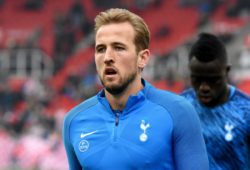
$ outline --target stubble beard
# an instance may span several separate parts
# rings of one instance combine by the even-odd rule
[[[104,87],[110,94],[114,95],[118,95],[124,92],[131,83],[135,80],[136,76],[136,72],[134,72],[123,79],[122,78],[120,82],[119,80],[119,84],[109,85],[106,84],[105,80],[101,79],[101,82]]]

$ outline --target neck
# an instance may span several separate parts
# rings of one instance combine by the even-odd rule
[[[141,79],[137,80],[136,79],[133,83],[129,84],[125,90],[119,94],[114,95],[105,90],[105,95],[107,99],[113,110],[123,110],[125,107],[128,100],[129,96],[134,95],[135,95],[144,87],[141,81]]]
[[[228,102],[228,100],[230,96],[230,86],[228,85],[226,86],[226,90],[225,94],[222,99],[221,103],[225,103],[227,100]]]

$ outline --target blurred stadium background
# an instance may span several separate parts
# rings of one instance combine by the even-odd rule
[[[247,93],[250,94],[250,10],[250,1],[244,0],[115,0],[0,0],[0,138],[0,170],[67,170],[67,162],[61,138],[61,129],[64,116],[69,109],[97,92],[101,87],[96,75],[93,57],[94,52],[93,25],[93,19],[98,12],[109,7],[121,7],[129,9],[143,17],[150,27],[152,40],[150,46],[152,53],[151,61],[144,73],[144,77],[158,87],[178,93],[189,86],[187,78],[187,53],[194,39],[199,32],[206,31],[218,35],[226,44],[232,68],[229,79],[231,83]]]

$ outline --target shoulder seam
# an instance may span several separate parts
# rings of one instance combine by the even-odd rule
[[[77,108],[77,107],[81,107],[81,105],[87,104],[85,103],[84,102],[77,106],[76,107],[75,109],[78,109],[74,112],[73,113],[74,108],[70,111],[69,112],[67,116],[68,117],[70,118],[67,120],[68,131],[70,131],[70,126],[72,122],[72,121],[81,111],[85,111],[91,107],[92,107],[98,103],[97,101],[95,102],[94,102],[85,107],[81,108]],[[70,140],[70,135],[69,137],[69,142]],[[71,113],[72,115],[72,116],[70,115]]]

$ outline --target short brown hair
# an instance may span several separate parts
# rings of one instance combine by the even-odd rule
[[[101,12],[96,16],[95,21],[95,34],[101,26],[106,25],[112,23],[116,23],[129,22],[133,27],[135,31],[135,37],[134,41],[136,48],[137,52],[139,52],[141,50],[147,49],[149,48],[150,32],[147,25],[141,17],[125,9],[116,8],[112,8],[102,12]]]

